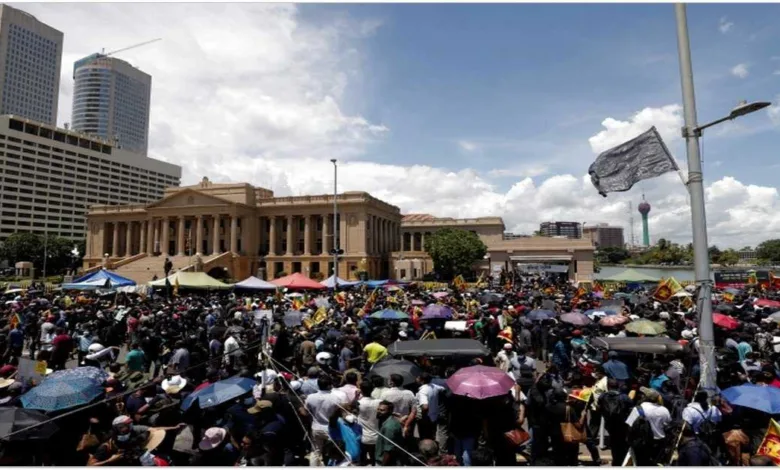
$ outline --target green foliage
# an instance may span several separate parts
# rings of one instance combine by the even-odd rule
[[[692,263],[693,257],[693,247],[691,243],[686,246],[679,245],[662,238],[658,240],[657,244],[641,254],[637,258],[637,264],[653,264],[676,265],[686,265]]]
[[[739,261],[739,256],[736,250],[732,249],[727,249],[720,253],[720,254],[713,262],[723,265],[728,266],[736,265]]]
[[[47,275],[62,273],[79,265],[85,249],[85,241],[75,242],[71,240],[50,235],[46,238],[38,234],[18,232],[11,235],[7,238],[0,249],[0,258],[7,260],[11,266],[20,261],[28,261],[33,263],[37,274],[43,274],[44,254],[47,258],[46,267]],[[79,247],[79,257],[74,257],[72,253],[73,247]]]
[[[760,259],[769,261],[772,264],[776,264],[780,263],[780,239],[774,239],[765,241],[757,246],[756,250],[758,259]]]
[[[446,228],[434,232],[431,236],[426,237],[424,249],[432,258],[435,268],[441,279],[451,279],[458,275],[468,276],[471,272],[473,263],[483,258],[487,252],[487,248],[475,233],[465,230]]]
[[[625,249],[621,247],[608,247],[600,249],[596,252],[596,261],[603,264],[620,264],[630,258],[629,252]]]

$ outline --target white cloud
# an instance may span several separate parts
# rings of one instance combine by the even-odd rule
[[[623,143],[633,138],[655,126],[661,136],[667,144],[680,138],[680,129],[683,123],[682,108],[678,103],[657,108],[646,108],[633,115],[629,121],[622,121],[609,117],[603,120],[602,125],[605,129],[590,138],[589,141],[592,151],[597,154]]]
[[[476,143],[469,141],[465,140],[461,140],[457,142],[457,143],[460,149],[466,152],[470,153],[475,151],[478,150],[478,146]]]
[[[767,108],[767,113],[772,122],[777,125],[780,125],[780,96],[777,96],[775,102]]]
[[[731,74],[739,78],[746,78],[749,74],[748,68],[748,64],[742,63],[735,65],[731,70]]]
[[[773,75],[780,75],[780,70],[777,70],[773,72]]]
[[[732,22],[728,21],[727,16],[726,18],[725,16],[720,19],[718,28],[720,32],[724,34],[729,32],[735,24]]]

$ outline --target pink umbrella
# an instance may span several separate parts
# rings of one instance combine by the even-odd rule
[[[490,367],[478,365],[460,369],[447,380],[447,385],[454,394],[470,398],[481,399],[505,395],[511,389],[515,382],[510,375],[495,367]]]
[[[607,316],[601,319],[599,322],[600,325],[606,327],[611,327],[621,325],[628,322],[629,318],[624,316],[618,315],[613,315],[611,316]]]
[[[591,323],[591,321],[585,314],[578,312],[570,312],[572,313],[567,313],[560,316],[560,321],[571,324],[577,326],[583,326]]]
[[[762,307],[776,308],[780,307],[780,302],[768,299],[760,299],[754,303],[755,306]]]
[[[437,299],[441,299],[447,297],[449,293],[445,292],[437,292],[433,294],[433,297]]]

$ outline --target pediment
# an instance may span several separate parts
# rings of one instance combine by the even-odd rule
[[[184,208],[200,206],[230,206],[235,204],[234,202],[214,196],[204,194],[191,189],[184,189],[180,191],[147,206],[147,209],[158,208]]]

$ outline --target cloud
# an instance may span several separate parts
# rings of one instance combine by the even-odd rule
[[[742,63],[735,65],[731,70],[731,74],[737,77],[742,79],[746,78],[749,74],[748,68],[748,64]]]
[[[723,16],[725,17],[721,17],[719,23],[718,28],[721,33],[725,34],[729,32],[735,24],[732,22],[728,21],[727,17]]]
[[[777,70],[773,72],[773,75],[780,75],[780,70]]]
[[[780,125],[780,95],[776,99],[774,104],[770,105],[767,109],[767,113],[771,121],[776,125]]]
[[[603,120],[602,125],[605,129],[590,137],[589,141],[592,151],[597,154],[623,143],[646,131],[654,125],[662,137],[667,143],[680,139],[680,129],[683,123],[682,108],[678,103],[657,108],[645,108],[633,115],[629,121],[623,121],[610,117]]]
[[[475,151],[478,150],[478,146],[476,143],[469,141],[465,140],[461,140],[457,142],[459,148],[465,152],[470,153]]]

